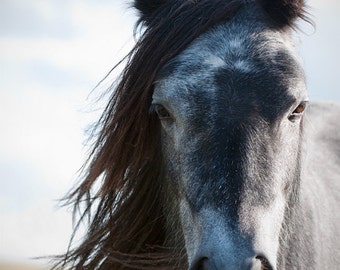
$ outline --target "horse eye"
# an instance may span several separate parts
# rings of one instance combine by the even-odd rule
[[[304,101],[300,103],[295,109],[289,117],[289,120],[292,121],[296,120],[298,117],[302,115],[305,110],[307,105],[307,101]]]
[[[163,120],[171,118],[171,115],[170,114],[165,107],[159,104],[155,104],[154,106],[154,110],[157,114],[159,118],[159,119]]]
[[[293,114],[299,114],[303,113],[306,107],[306,103],[304,102],[302,103],[300,103],[298,107],[294,110]]]

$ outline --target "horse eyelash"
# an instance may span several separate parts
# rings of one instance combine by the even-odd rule
[[[304,101],[300,103],[289,116],[288,119],[289,120],[292,122],[293,122],[299,118],[303,115],[307,107],[308,103],[308,101]]]
[[[169,112],[163,105],[159,104],[152,104],[149,111],[151,114],[156,115],[158,116],[160,120],[164,119],[168,119],[172,118],[171,114]],[[161,114],[163,113],[164,115]]]
[[[304,113],[307,107],[308,103],[308,101],[306,100],[304,101],[303,101],[297,106],[293,112],[294,115],[300,115]]]

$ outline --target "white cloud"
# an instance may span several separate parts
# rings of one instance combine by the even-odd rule
[[[81,167],[85,155],[82,144],[84,140],[83,131],[85,124],[94,116],[80,113],[81,104],[85,99],[79,91],[71,92],[49,92],[36,85],[30,84],[31,89],[19,90],[11,87],[5,92],[0,92],[0,105],[1,109],[0,120],[1,125],[6,128],[0,133],[0,167],[1,185],[4,187],[0,193],[0,220],[0,257],[24,262],[29,257],[64,252],[70,235],[71,225],[71,217],[65,210],[55,211],[58,199],[62,197],[71,186],[76,177],[77,170]]]
[[[34,15],[39,14],[38,19],[31,27],[37,27],[24,34],[16,27],[11,35],[0,35],[0,69],[4,76],[0,83],[0,123],[3,128],[0,134],[0,167],[1,185],[6,187],[2,190],[0,202],[0,259],[26,260],[26,258],[65,251],[70,235],[71,216],[64,210],[55,213],[56,201],[70,188],[77,175],[77,171],[87,157],[82,144],[85,139],[84,132],[85,126],[98,117],[98,112],[86,113],[84,108],[87,104],[86,97],[95,85],[128,50],[131,44],[121,49],[132,36],[132,21],[118,14],[125,13],[115,4],[98,5],[93,2],[75,1],[58,1],[12,1],[12,6],[22,3],[22,8]],[[68,33],[67,22],[72,28],[72,36],[67,38],[63,35],[47,34],[38,27],[37,22],[51,26],[59,20],[61,27],[57,31]],[[18,26],[22,25],[31,15],[27,14],[26,18],[9,18],[13,21],[18,20]]]
[[[0,260],[12,260],[18,262],[28,262],[34,258],[39,256],[58,255],[66,251],[68,241],[71,235],[72,227],[70,215],[66,210],[54,211],[55,208],[51,202],[47,200],[41,200],[39,203],[19,213],[7,213],[1,215],[0,232]]]
[[[89,5],[88,2],[74,1],[62,9],[57,9],[43,1],[45,5],[35,4],[30,8],[39,14],[61,13],[66,12],[70,17],[65,19],[69,20],[71,25],[76,31],[73,37],[68,39],[56,38],[52,36],[43,37],[29,36],[18,36],[4,37],[0,38],[0,59],[5,60],[13,60],[19,62],[23,62],[41,60],[47,61],[52,65],[62,68],[67,68],[83,72],[84,76],[88,76],[93,80],[98,80],[103,77],[122,56],[126,54],[133,44],[132,33],[132,29],[134,21],[132,17],[132,12],[125,12],[122,8],[117,5]],[[67,25],[60,22],[64,27],[63,31],[67,32]],[[45,14],[46,20],[50,16]]]
[[[34,36],[38,38],[45,37],[68,38],[74,34],[68,10],[69,10],[69,1],[45,1],[39,0],[35,1],[17,0],[2,0],[2,7],[0,11],[0,15],[2,19],[2,23],[0,26],[0,35],[4,36],[13,37],[19,36],[24,37]]]

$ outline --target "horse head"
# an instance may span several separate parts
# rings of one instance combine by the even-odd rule
[[[179,227],[183,234],[190,269],[276,269],[285,220],[289,218],[290,208],[297,196],[300,173],[300,158],[303,124],[303,112],[307,104],[307,97],[303,71],[294,52],[286,29],[302,13],[302,1],[249,1],[229,20],[213,27],[201,35],[186,48],[162,66],[156,78],[152,97],[151,114],[156,114],[160,122],[162,153],[165,179],[174,209],[178,213]],[[136,6],[141,10],[147,25],[152,23],[165,1],[136,1]]]
[[[76,269],[230,269],[278,269],[290,255],[287,243],[294,241],[294,234],[289,233],[299,196],[303,129],[303,114],[308,102],[303,70],[294,51],[290,35],[298,18],[305,19],[304,0],[135,0],[134,5],[140,12],[141,37],[127,58],[127,65],[97,126],[100,130],[89,159],[84,179],[69,196],[76,209],[85,202],[85,207],[80,220],[90,215],[88,233],[80,245],[66,253],[64,263],[72,263]]]

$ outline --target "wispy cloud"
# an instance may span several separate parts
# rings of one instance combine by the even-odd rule
[[[24,260],[30,257],[65,251],[70,233],[71,216],[65,210],[55,213],[56,199],[60,198],[69,188],[84,160],[84,127],[97,117],[97,113],[84,113],[84,109],[86,97],[99,80],[104,77],[114,64],[131,48],[133,19],[131,13],[125,12],[124,6],[108,1],[85,1],[5,0],[1,2],[0,49],[0,123],[3,128],[0,137],[0,180],[3,188],[0,193],[0,232],[0,258],[9,258],[17,260]],[[129,40],[131,44],[121,49]]]
[[[1,19],[0,30],[0,35],[4,37],[40,37],[48,38],[46,37],[65,38],[70,38],[75,35],[75,31],[70,12],[71,2],[69,1],[46,1],[38,0],[34,1],[16,0],[3,0],[1,3],[0,15]]]
[[[65,69],[71,69],[83,72],[85,77],[95,80],[99,80],[128,49],[122,50],[122,39],[131,44],[132,40],[132,33],[133,17],[131,20],[131,13],[125,13],[126,17],[120,17],[115,14],[124,14],[124,9],[116,5],[95,5],[80,1],[36,1],[5,1],[5,8],[0,9],[2,13],[6,13],[7,25],[2,24],[2,29],[0,33],[0,59],[20,62],[31,61],[47,61],[52,65]],[[112,39],[112,35],[120,40]],[[15,11],[18,5],[19,13]],[[5,10],[7,4],[9,11]],[[26,16],[21,16],[22,12]]]

